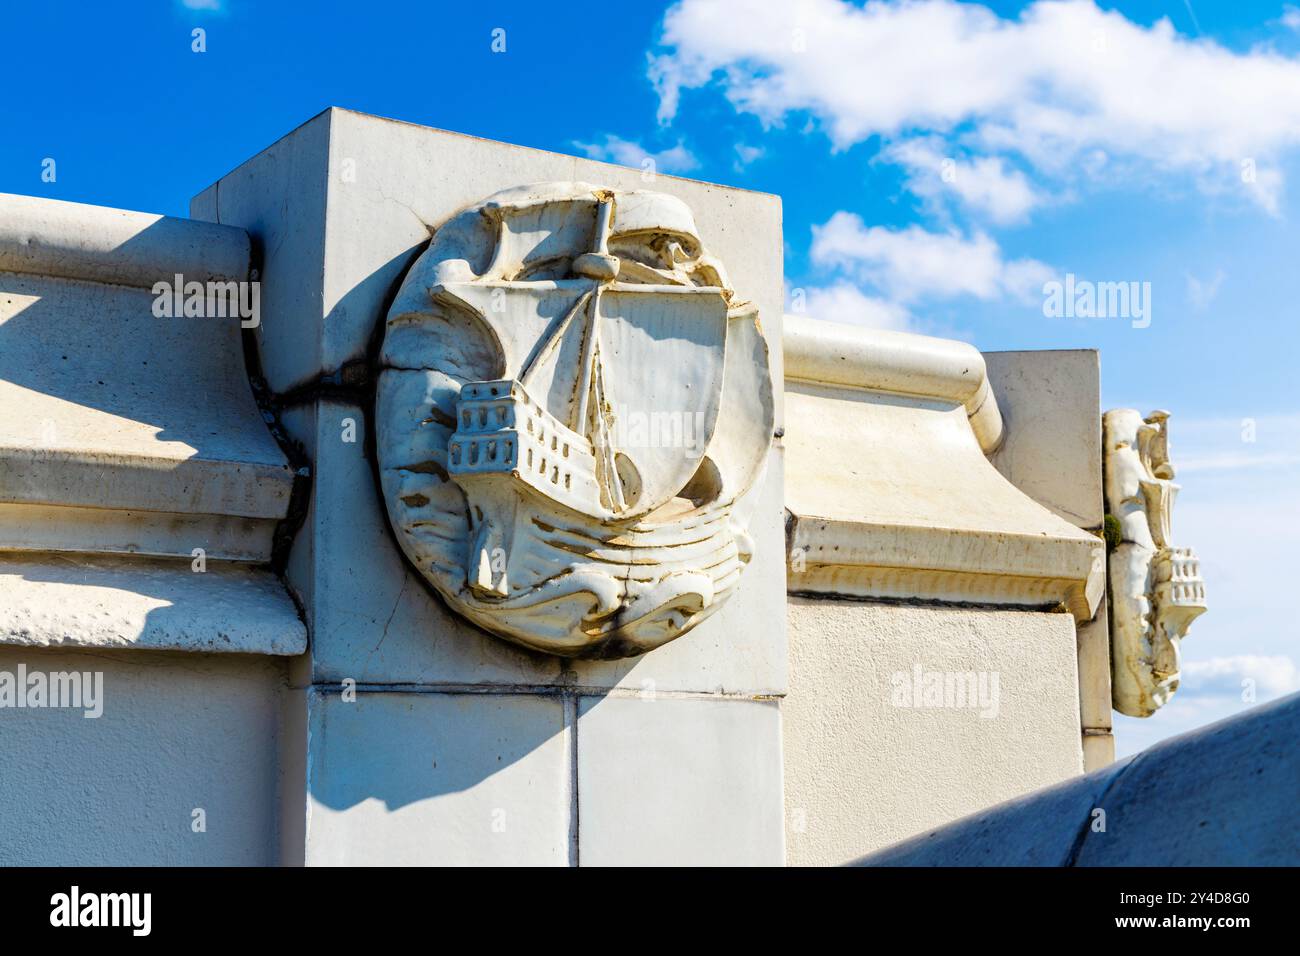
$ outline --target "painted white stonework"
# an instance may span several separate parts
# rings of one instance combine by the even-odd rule
[[[1179,488],[1169,453],[1168,412],[1156,411],[1144,417],[1134,409],[1109,410],[1103,418],[1106,511],[1119,522],[1120,541],[1109,557],[1113,701],[1117,711],[1133,717],[1148,717],[1170,700],[1180,682],[1180,643],[1194,619],[1206,611],[1205,588],[1193,549],[1172,545],[1172,510]]]
[[[249,282],[251,240],[241,228],[31,197],[0,196],[0,685],[0,768],[0,865],[271,865],[277,862],[283,756],[282,700],[291,661],[307,649],[307,629],[292,598],[270,564],[297,478],[255,401],[245,367],[240,318],[230,315],[158,315],[155,284],[184,282],[206,284]],[[19,675],[44,677],[50,687],[78,675],[84,687],[98,687],[94,720],[77,706],[13,707]]]
[[[756,308],[731,290],[721,263],[706,252],[688,205],[665,192],[608,190],[585,183],[544,183],[501,191],[448,220],[410,270],[388,315],[376,402],[377,447],[387,510],[405,552],[454,609],[490,631],[531,648],[565,656],[620,657],[644,653],[685,633],[716,610],[734,589],[754,550],[736,503],[762,473],[775,419],[770,373]]]
[[[428,864],[646,862],[676,859],[715,863],[782,863],[780,698],[786,693],[785,579],[781,429],[782,247],[778,196],[669,177],[332,108],[299,127],[194,198],[192,215],[248,230],[261,254],[263,321],[252,333],[269,387],[284,397],[279,420],[313,466],[309,508],[285,566],[286,580],[303,605],[313,637],[285,705],[282,843],[285,862],[310,864],[382,859]],[[491,197],[535,183],[586,184],[615,193],[608,254],[619,259],[620,283],[647,263],[629,264],[642,240],[619,234],[618,197],[671,196],[645,208],[674,235],[661,245],[684,271],[704,272],[691,258],[697,247],[726,266],[726,285],[763,317],[729,319],[728,335],[745,322],[763,334],[772,384],[755,383],[745,417],[763,419],[763,394],[771,394],[771,430],[762,439],[764,467],[731,513],[753,540],[752,558],[728,595],[684,637],[637,656],[604,659],[540,653],[476,624],[436,590],[404,549],[381,467],[406,438],[375,399],[393,373],[378,360],[379,347],[398,344],[388,320],[405,281],[420,314],[433,311],[428,289],[413,278],[451,223]],[[727,459],[726,386],[733,349],[729,340],[710,455]],[[575,201],[572,221],[592,231],[570,238],[579,255],[591,252],[598,199]],[[659,302],[671,296],[716,303],[721,292],[659,292],[642,279],[636,290]],[[418,414],[424,393],[396,402],[399,424]],[[503,283],[502,308],[537,285]],[[397,363],[420,373],[430,356],[412,350]],[[593,280],[577,272],[569,280],[536,279],[591,287]],[[355,703],[342,698],[349,680],[358,687]],[[490,275],[475,257],[473,276]],[[454,428],[440,440],[445,456]]]
[[[1096,355],[1019,353],[999,358],[995,383],[981,354],[966,343],[786,317],[785,352],[790,689],[783,705],[787,856],[795,865],[836,865],[923,829],[1082,772],[1091,724],[1082,720],[1081,703],[1090,705],[1096,661],[1082,657],[1079,636],[1090,632],[1105,589],[1104,546],[1101,537],[1100,417]],[[1081,690],[1080,664],[1089,665],[1089,691]]]
[[[1080,622],[1091,619],[1105,590],[1102,540],[1050,512],[1004,479],[986,458],[1001,444],[1004,426],[978,350],[959,342],[787,317],[785,341],[789,590],[797,592],[880,598],[912,598],[1041,608],[1064,607]]]
[[[989,459],[1003,476],[1021,491],[1071,524],[1096,535],[1102,531],[1104,518],[1101,453],[1100,354],[1093,349],[983,352],[990,382],[1008,423],[1004,442]],[[1103,598],[1093,619],[1078,626],[1078,681],[1085,768],[1093,771],[1114,761],[1109,629],[1106,602]]]
[[[244,366],[239,317],[156,315],[156,283],[240,283],[249,280],[250,238],[240,229],[135,212],[20,196],[0,196],[0,440],[0,643],[298,654],[306,647],[306,631],[285,589],[267,569],[277,527],[287,514],[295,475],[255,405]]]
[[[1020,352],[989,363],[966,343],[784,317],[780,198],[328,109],[194,197],[191,220],[0,195],[0,672],[102,671],[103,717],[86,721],[78,710],[0,710],[0,765],[25,768],[0,794],[0,863],[422,864],[833,864],[1010,796],[1081,773],[1089,740],[1108,739],[1105,579],[1096,355]],[[250,282],[261,281],[261,323],[156,315],[158,280]],[[1160,427],[1155,434],[1123,520],[1133,546],[1166,477]],[[979,699],[950,705],[916,689],[970,677]],[[1145,586],[1163,601],[1155,526]],[[1167,613],[1162,635],[1177,631],[1186,603]],[[207,832],[190,829],[195,809],[207,812]]]

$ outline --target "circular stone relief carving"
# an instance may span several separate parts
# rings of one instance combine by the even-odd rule
[[[640,654],[679,637],[715,611],[735,588],[754,548],[736,504],[761,474],[773,429],[773,399],[766,347],[755,308],[736,299],[720,263],[706,253],[686,203],[662,192],[605,190],[585,183],[546,183],[501,191],[443,224],[410,270],[386,319],[375,414],[378,461],[389,517],[403,551],[453,610],[498,636],[534,649],[571,657],[620,657]]]

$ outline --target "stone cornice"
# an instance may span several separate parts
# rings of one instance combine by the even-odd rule
[[[0,194],[0,644],[299,654],[306,648],[306,630],[292,601],[268,565],[278,524],[288,513],[295,475],[255,403],[244,366],[241,318],[215,296],[259,294],[249,277],[250,239],[242,229],[123,210]]]
[[[998,473],[985,455],[1000,442],[1004,426],[979,353],[965,343],[797,320],[786,323],[786,490],[789,590],[864,598],[912,599],[1066,609],[1080,622],[1092,618],[1105,588],[1102,540],[1066,522],[1026,496]]]
[[[26,196],[0,193],[0,272],[21,273],[151,289],[156,281],[170,281],[179,273],[188,281],[241,281],[249,278],[250,240],[245,230],[216,224],[119,209]]]
[[[8,412],[0,422],[0,550],[33,549],[188,556],[198,546],[213,558],[268,561],[274,524],[286,515],[294,476],[263,421],[246,380],[238,316],[155,316],[154,283],[247,282],[249,240],[243,230],[149,214],[0,194],[0,407]]]

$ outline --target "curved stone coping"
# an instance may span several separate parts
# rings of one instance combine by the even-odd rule
[[[988,382],[984,359],[979,351],[968,343],[907,333],[872,329],[790,315],[784,316],[783,344],[786,379],[951,401],[964,405],[972,428],[986,456],[997,450],[1005,429],[998,404]]]
[[[1294,811],[1295,792],[1300,776],[1300,749],[1294,745],[1300,730],[1300,693],[1162,742],[1133,757],[1092,774],[1009,801],[864,857],[855,865],[874,866],[1300,866],[1300,819]],[[1105,830],[1093,830],[1097,810],[1105,811]]]
[[[0,270],[146,288],[160,281],[172,282],[178,273],[188,282],[241,281],[249,278],[250,240],[244,229],[147,213],[26,196],[0,193]]]
[[[306,629],[282,583],[270,571],[248,565],[211,561],[203,573],[193,571],[189,561],[31,553],[0,555],[0,644],[45,648],[139,649],[294,656],[306,651]]]
[[[240,317],[223,308],[192,315],[157,309],[159,299],[149,286],[156,279],[245,278],[248,237],[240,230],[100,207],[0,195],[0,511],[0,550],[160,553],[188,557],[196,546],[208,549],[209,557],[269,561],[274,524],[288,513],[296,477],[254,399],[245,367]],[[248,307],[252,309],[257,288],[244,285]]]

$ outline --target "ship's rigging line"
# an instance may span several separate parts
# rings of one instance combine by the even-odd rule
[[[603,378],[599,353],[600,294],[607,279],[595,278],[593,287],[579,298],[541,346],[534,351],[521,375],[521,383],[528,391],[534,374],[558,347],[572,323],[573,318],[589,306],[588,319],[583,341],[580,377],[571,399],[567,426],[590,442],[599,465],[596,470],[597,481],[608,500],[606,504],[616,513],[626,508],[626,498],[615,460],[615,452],[608,439]],[[614,201],[611,197],[598,200],[595,255],[609,258],[608,239]]]

